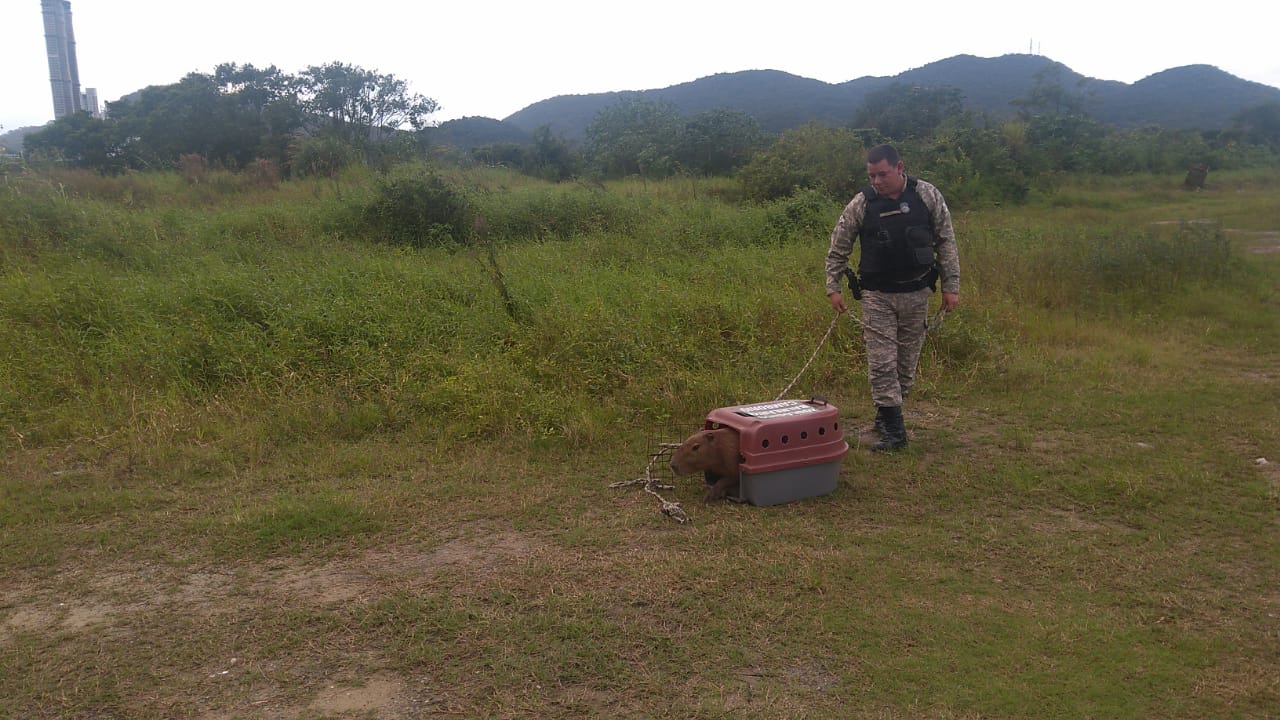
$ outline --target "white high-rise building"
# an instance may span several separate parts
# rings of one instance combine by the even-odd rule
[[[81,110],[81,91],[75,49],[75,42],[71,14],[71,3],[66,0],[42,0],[42,8],[55,119]]]
[[[80,109],[91,114],[93,117],[102,119],[103,115],[99,103],[98,93],[96,88],[85,88],[81,95]]]

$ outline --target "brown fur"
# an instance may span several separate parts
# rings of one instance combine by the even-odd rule
[[[739,439],[737,432],[727,427],[711,430],[700,430],[689,437],[673,452],[670,463],[673,473],[680,476],[702,471],[709,486],[704,496],[704,501],[709,502],[723,498],[732,489],[736,489],[739,482],[739,469],[741,461]]]

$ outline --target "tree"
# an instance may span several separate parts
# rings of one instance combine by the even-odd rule
[[[948,119],[937,128],[930,142],[910,151],[921,168],[920,173],[927,176],[930,182],[943,188],[952,207],[989,203],[1020,203],[1026,199],[1030,188],[1024,170],[1015,160],[1008,141],[1009,136],[1005,126],[995,125],[971,112],[965,112]]]
[[[47,154],[56,147],[61,156],[75,163],[120,163],[126,157],[130,166],[149,168],[172,168],[182,155],[199,155],[212,164],[233,168],[246,167],[259,158],[268,158],[283,166],[297,167],[295,141],[301,131],[317,128],[317,116],[326,122],[339,142],[365,151],[371,162],[390,163],[419,152],[416,139],[400,131],[406,125],[421,129],[438,106],[434,100],[410,93],[404,80],[340,63],[311,67],[301,76],[289,76],[273,66],[264,69],[224,62],[211,75],[191,73],[175,84],[149,87],[117,102],[107,104],[109,136],[97,138],[82,136],[91,126],[69,126],[47,136],[42,147]],[[326,150],[302,165],[332,166],[341,154]],[[99,144],[96,157],[90,150],[90,140]],[[108,156],[105,149],[108,138],[112,149]]]
[[[747,196],[756,200],[770,200],[791,195],[795,190],[805,188],[817,189],[834,199],[847,200],[865,183],[865,147],[862,136],[853,130],[810,123],[783,133],[768,147],[758,152],[739,172]]]
[[[886,137],[896,140],[907,140],[928,138],[947,118],[960,114],[963,109],[963,95],[959,89],[950,86],[918,87],[896,82],[884,88],[868,93],[863,104],[853,117],[853,126],[860,128],[875,128]]]
[[[474,147],[471,151],[471,158],[477,162],[487,166],[501,166],[519,169],[523,172],[529,164],[528,158],[531,154],[530,146],[523,144],[507,142],[508,143],[493,143]]]
[[[563,136],[553,134],[550,125],[544,125],[534,129],[532,149],[526,155],[523,165],[524,172],[547,180],[558,181],[566,180],[578,174],[580,162],[569,143]]]
[[[350,143],[361,146],[409,126],[418,131],[427,125],[429,116],[439,109],[438,103],[430,98],[409,92],[407,83],[393,76],[337,62],[309,67],[301,73],[298,88],[302,105],[310,112],[328,120],[330,130]]]
[[[1074,92],[1063,86],[1062,77],[1065,66],[1056,63],[1047,65],[1035,73],[1033,86],[1025,96],[1014,99],[1010,103],[1019,109],[1020,116],[1028,118],[1040,115],[1064,115],[1087,116],[1090,99],[1082,92]],[[1084,77],[1077,81],[1077,88],[1082,88],[1087,81]]]
[[[1102,139],[1097,169],[1110,174],[1118,174],[1140,172],[1167,173],[1184,171],[1192,164],[1204,162],[1214,154],[1202,134],[1185,130],[1171,130],[1156,126],[1140,128],[1113,130]]]
[[[90,168],[105,174],[116,174],[128,168],[128,162],[116,132],[109,122],[92,116],[86,112],[77,112],[60,117],[43,128],[28,134],[24,140],[24,148],[35,157],[65,161],[75,167]]]
[[[224,94],[234,96],[243,105],[260,113],[264,112],[272,104],[283,101],[291,102],[296,99],[298,79],[282,72],[273,65],[265,69],[259,69],[251,64],[241,66],[234,63],[222,63],[216,67],[212,77],[219,90]]]
[[[1105,128],[1091,117],[1088,111],[1088,99],[1083,93],[1070,91],[1062,83],[1063,65],[1051,63],[1036,73],[1034,85],[1025,96],[1010,102],[1019,109],[1019,116],[1026,124],[1025,138],[1029,152],[1026,156],[1033,174],[1049,171],[1076,171],[1096,169]],[[1086,82],[1082,77],[1078,86]]]
[[[1102,141],[1106,134],[1106,128],[1088,116],[1078,115],[1039,115],[1028,120],[1026,138],[1031,149],[1030,158],[1030,169],[1033,174],[1058,171],[1072,172],[1094,170],[1098,169],[1102,146]]]
[[[482,145],[472,149],[471,157],[478,162],[488,165],[499,165],[517,169],[524,174],[554,182],[570,179],[579,173],[581,163],[578,155],[564,137],[553,133],[549,125],[543,125],[533,130],[532,143],[501,142]]]
[[[241,106],[235,98],[221,93],[214,77],[192,72],[177,84],[149,87],[130,98],[108,104],[108,114],[117,124],[126,149],[146,167],[171,167],[182,154],[200,154],[212,162],[234,167],[244,166],[255,158],[265,126],[257,114]]]
[[[1274,150],[1280,150],[1280,103],[1272,102],[1245,108],[1232,117],[1233,129],[1239,133],[1246,142],[1257,145],[1268,146]]]
[[[256,115],[262,131],[256,152],[257,156],[270,158],[283,165],[287,162],[291,136],[305,126],[305,113],[298,99],[299,79],[295,76],[289,75],[272,66],[261,70],[250,64],[242,66],[232,63],[223,63],[216,67],[213,77],[221,93],[233,98],[241,108]]]
[[[655,101],[635,97],[622,99],[600,111],[586,129],[587,145],[586,155],[604,176],[617,177],[638,174],[648,177],[664,177],[673,174],[680,167],[677,159],[681,124],[676,106],[667,101]]]
[[[729,175],[747,162],[755,151],[763,144],[764,136],[755,118],[746,112],[728,109],[716,109],[696,114],[684,124],[679,160],[684,167],[692,172],[708,175]]]

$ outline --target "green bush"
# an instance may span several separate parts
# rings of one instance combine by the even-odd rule
[[[848,200],[865,182],[865,147],[862,135],[853,130],[812,123],[785,132],[769,147],[756,153],[753,158],[739,173],[746,197],[759,201],[773,200],[792,194],[797,188],[818,189],[831,198]]]
[[[909,168],[909,173],[918,175],[942,190],[951,209],[1004,204],[1020,204],[1028,198],[1031,184],[1008,146],[1003,128],[977,125],[966,117],[944,123],[933,141],[903,148],[904,156],[912,159],[913,168]]]
[[[830,234],[841,211],[841,207],[835,203],[820,189],[799,189],[790,196],[773,201],[766,206],[766,213],[768,224],[776,237],[785,238],[819,237]]]
[[[373,199],[364,207],[363,214],[367,230],[375,235],[375,239],[398,245],[417,247],[433,247],[467,243],[472,235],[475,213],[465,192],[434,173],[423,173],[420,169],[384,178],[379,183]]]
[[[328,136],[302,138],[289,146],[289,170],[300,177],[335,177],[348,167],[360,161],[360,154],[355,148],[339,139]]]

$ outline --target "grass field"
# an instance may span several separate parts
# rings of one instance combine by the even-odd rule
[[[701,503],[701,478],[680,478],[666,496],[682,503],[692,522],[677,524],[642,490],[608,485],[640,476],[656,443],[678,440],[715,407],[772,399],[801,370],[831,320],[820,270],[838,205],[803,197],[765,207],[738,205],[728,182],[616,183],[603,188],[545,186],[496,172],[458,176],[499,234],[491,248],[396,248],[359,229],[348,213],[370,193],[368,181],[255,189],[190,187],[168,176],[9,178],[0,188],[0,718],[447,718],[1277,718],[1280,704],[1280,174],[1222,174],[1205,193],[1183,193],[1175,177],[1074,180],[1022,207],[955,209],[963,267],[963,305],[932,333],[907,418],[910,449],[884,456],[865,448],[872,418],[857,327],[844,320],[790,395],[826,395],[840,410],[851,446],[835,493],[778,507]]]

